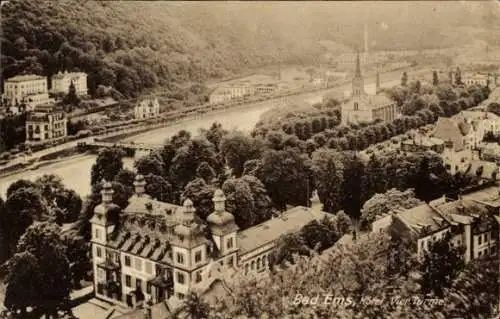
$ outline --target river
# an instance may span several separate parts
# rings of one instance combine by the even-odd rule
[[[167,127],[156,129],[125,139],[127,141],[133,141],[137,143],[160,144],[180,130],[184,130],[188,131],[193,135],[197,135],[200,129],[210,127],[212,123],[216,121],[222,124],[224,128],[229,129],[236,128],[241,131],[248,132],[252,130],[262,114],[274,106],[276,101],[269,100],[250,104],[247,108],[229,110],[223,113],[207,114],[202,118],[184,121]],[[61,177],[64,183],[68,188],[73,189],[82,196],[90,194],[90,170],[96,159],[96,155],[85,155],[48,165],[35,170],[25,171],[8,176],[0,179],[0,193],[4,198],[7,189],[10,184],[20,179],[24,179],[33,180],[45,174],[55,174]],[[350,89],[350,84],[346,84],[333,88],[320,91],[301,94],[289,98],[289,100],[302,101],[312,104],[320,102],[324,94],[328,92],[335,92],[341,95]],[[383,75],[383,86],[389,86],[397,84],[401,71],[396,71]],[[367,92],[374,91],[374,77],[369,77],[365,79],[365,87]],[[134,159],[130,158],[125,158],[124,163],[126,168],[132,169]],[[140,151],[135,157],[145,154]]]

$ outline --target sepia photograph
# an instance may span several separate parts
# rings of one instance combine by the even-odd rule
[[[500,1],[192,1],[2,0],[0,8],[1,41],[0,110],[0,319],[426,319],[500,319]]]

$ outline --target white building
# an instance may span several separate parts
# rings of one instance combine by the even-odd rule
[[[240,232],[232,214],[225,210],[225,198],[222,190],[216,190],[213,197],[214,212],[207,217],[205,225],[196,215],[192,202],[187,198],[182,206],[156,201],[145,194],[145,178],[138,174],[134,184],[136,193],[129,200],[129,204],[123,211],[112,202],[113,190],[110,183],[104,182],[102,193],[102,204],[96,207],[91,221],[92,227],[92,256],[96,297],[123,306],[136,307],[143,301],[151,300],[155,304],[164,302],[173,298],[182,300],[192,291],[201,287],[210,282],[216,267],[228,272],[242,267],[248,275],[263,276],[267,274],[269,255],[279,237],[284,234],[299,231],[302,226],[312,221],[323,219],[326,213],[303,207],[296,207],[280,216]]]
[[[466,74],[462,76],[462,82],[467,85],[477,85],[486,86],[488,83],[489,75],[477,73],[472,73],[474,74]]]
[[[38,105],[32,112],[28,113],[26,120],[26,142],[40,142],[65,137],[67,134],[67,119],[63,110],[53,105]]]
[[[80,96],[88,94],[87,83],[87,74],[83,72],[64,72],[59,71],[59,72],[51,77],[51,93],[61,93],[68,94],[70,85],[72,82],[76,90],[76,94]]]
[[[15,106],[24,103],[26,104],[28,110],[33,108],[34,106],[50,102],[48,95],[47,78],[39,75],[19,75],[6,80],[4,84],[4,91],[3,98],[7,104]]]
[[[148,99],[143,100],[134,107],[134,115],[136,119],[144,119],[157,117],[160,113],[160,106],[157,98],[152,99],[152,98]]]

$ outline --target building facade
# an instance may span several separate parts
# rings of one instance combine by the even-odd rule
[[[134,115],[136,119],[144,119],[157,117],[160,113],[160,106],[157,98],[153,98],[155,99],[147,99],[143,100],[134,107]]]
[[[37,105],[48,103],[49,101],[47,82],[47,78],[42,76],[34,75],[19,75],[6,80],[4,84],[4,91],[3,98],[6,103],[14,106],[24,103],[27,105],[28,109],[30,109]]]
[[[390,122],[399,116],[399,109],[394,101],[391,100],[382,94],[369,95],[365,92],[364,83],[364,79],[361,73],[359,58],[359,54],[356,61],[356,67],[354,77],[352,81],[352,88],[351,99],[342,104],[341,110],[342,124],[366,122],[372,122],[376,120],[380,120],[384,122]]]
[[[26,121],[26,142],[39,142],[51,140],[67,136],[67,119],[65,113],[62,109],[52,105],[39,105],[32,111],[28,113]]]
[[[87,74],[83,72],[64,72],[59,71],[59,72],[51,77],[51,93],[61,93],[68,94],[71,83],[74,85],[77,95],[88,95],[87,80]]]
[[[486,204],[464,199],[451,200],[444,197],[428,204],[424,204],[417,207],[392,214],[392,222],[389,227],[392,236],[409,238],[413,244],[414,250],[419,258],[423,257],[425,253],[431,246],[435,242],[446,237],[448,238],[452,246],[464,248],[464,261],[466,262],[486,256],[498,256],[499,225],[496,221],[498,215],[488,208]]]
[[[96,297],[122,306],[135,307],[146,301],[161,303],[171,299],[182,300],[193,290],[198,290],[210,283],[217,271],[227,272],[241,268],[249,275],[262,276],[266,275],[268,256],[280,236],[286,233],[299,231],[304,224],[324,217],[325,213],[302,207],[298,207],[286,212],[281,216],[240,232],[232,214],[225,210],[225,198],[221,189],[215,191],[213,199],[214,212],[208,216],[205,223],[196,215],[192,202],[188,199],[180,206],[157,201],[145,194],[145,178],[138,174],[134,183],[135,193],[129,200],[129,204],[123,211],[112,202],[113,190],[110,183],[104,182],[102,194],[102,204],[96,207],[91,221],[92,231],[92,259],[95,277],[94,282]]]

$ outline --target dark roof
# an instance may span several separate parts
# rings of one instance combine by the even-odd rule
[[[47,78],[39,75],[29,74],[27,75],[20,75],[7,79],[6,82],[19,82],[37,80],[42,80]]]

